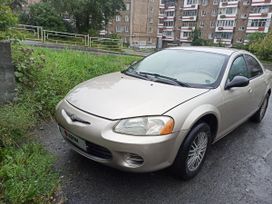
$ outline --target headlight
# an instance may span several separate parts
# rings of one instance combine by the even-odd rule
[[[167,116],[151,116],[149,117],[143,117],[124,119],[122,120],[115,126],[114,131],[118,133],[132,135],[139,136],[143,136],[148,135],[146,136],[162,135],[166,135],[172,133],[174,126],[174,121],[171,117]]]

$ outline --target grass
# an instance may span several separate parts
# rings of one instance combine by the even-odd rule
[[[0,107],[0,203],[50,203],[55,191],[59,188],[59,179],[57,173],[53,171],[54,158],[39,145],[35,141],[31,135],[31,129],[37,125],[41,118],[46,119],[53,115],[56,104],[67,94],[69,90],[79,83],[97,76],[111,72],[123,70],[129,64],[134,61],[139,59],[138,57],[124,56],[97,55],[75,51],[64,50],[58,51],[42,48],[33,48],[33,52],[29,52],[24,49],[18,52],[18,48],[14,47],[13,57],[23,70],[21,79],[28,83],[18,83],[19,94],[16,102]],[[41,55],[45,63],[34,63]],[[33,53],[23,60],[25,53]],[[28,71],[33,74],[27,75]],[[32,62],[23,62],[30,60]],[[18,54],[20,52],[24,53]]]

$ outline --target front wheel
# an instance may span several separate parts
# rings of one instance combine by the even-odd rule
[[[269,101],[269,95],[268,93],[265,97],[263,102],[261,106],[257,112],[251,117],[251,119],[253,122],[260,123],[264,117],[267,110],[268,105]]]
[[[188,180],[192,178],[197,175],[197,174],[200,170],[206,157],[207,150],[208,150],[211,139],[211,132],[210,128],[208,124],[204,122],[201,122],[196,125],[190,132],[181,146],[174,162],[174,163],[171,168],[174,175],[184,180]]]

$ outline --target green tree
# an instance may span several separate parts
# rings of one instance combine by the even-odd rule
[[[12,11],[9,4],[11,2],[7,0],[0,0],[0,40],[6,39],[12,37],[12,32],[10,31],[9,30],[10,27],[15,26],[17,22],[17,18],[13,12]]]
[[[123,0],[49,0],[59,12],[63,14],[67,14],[74,20],[77,31],[83,33],[87,33],[90,31],[94,32],[102,29],[106,25],[107,25],[110,19],[119,13],[119,11],[125,8]]]
[[[265,35],[261,35],[265,37],[260,37],[254,41],[249,43],[249,50],[257,55],[262,59],[267,60],[272,60],[272,31],[269,31],[271,32]],[[261,36],[260,34],[259,36]]]
[[[192,34],[191,38],[192,42],[191,45],[194,46],[205,46],[209,45],[209,41],[205,40],[201,38],[201,30],[197,28],[192,32]]]
[[[64,22],[62,18],[58,13],[57,11],[50,3],[46,2],[39,2],[41,3],[37,3],[30,6],[28,11],[25,12],[21,15],[20,20],[22,23],[39,26],[43,26],[46,29],[48,29],[60,31],[66,31],[65,27]]]

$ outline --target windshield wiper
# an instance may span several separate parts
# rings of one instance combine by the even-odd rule
[[[170,80],[171,84],[173,84],[185,87],[191,87],[190,85],[184,82],[182,82],[176,79],[171,77],[165,76],[159,74],[146,72],[139,72],[138,74],[142,76],[147,77],[149,74],[149,76],[153,76],[155,77],[157,82],[160,82],[167,83],[168,81],[168,85]]]
[[[122,71],[121,72],[121,73],[131,76],[142,79],[147,80],[148,80],[150,79],[146,76],[141,75],[132,69],[129,68],[129,69]]]

